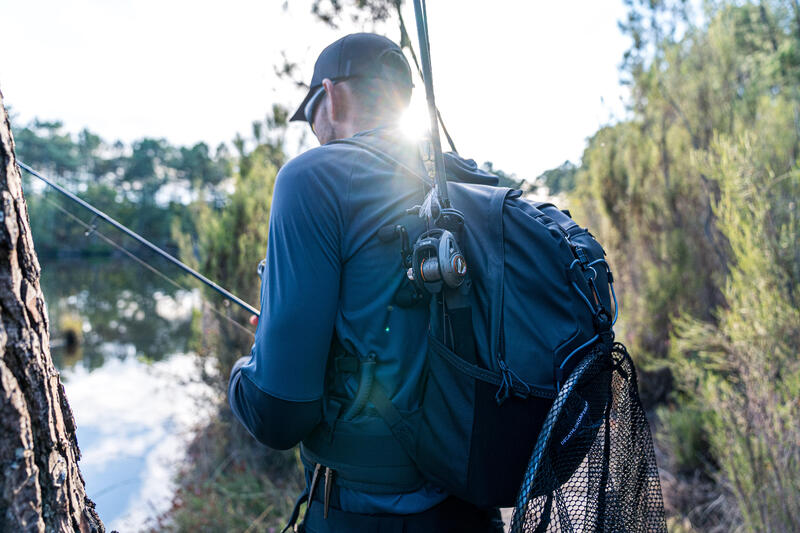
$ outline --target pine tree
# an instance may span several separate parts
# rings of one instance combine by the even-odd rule
[[[104,527],[85,491],[84,482],[78,466],[80,451],[77,444],[75,422],[58,373],[53,364],[49,350],[49,328],[44,299],[39,283],[40,267],[33,246],[26,202],[22,191],[20,171],[17,166],[9,120],[0,94],[0,240],[0,398],[0,488],[0,531],[39,532],[104,532]]]

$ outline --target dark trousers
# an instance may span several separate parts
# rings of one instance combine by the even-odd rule
[[[499,509],[482,510],[454,497],[450,497],[443,502],[424,512],[408,515],[397,515],[389,514],[367,515],[346,512],[330,507],[327,519],[323,517],[323,505],[321,501],[314,501],[308,508],[304,522],[299,530],[308,533],[503,533],[504,529]]]

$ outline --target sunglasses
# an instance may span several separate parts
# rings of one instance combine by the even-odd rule
[[[324,86],[320,86],[316,93],[312,97],[305,106],[304,111],[304,115],[312,130],[312,133],[314,130],[314,113],[317,106],[321,102],[324,97],[326,93]]]
[[[315,134],[313,123],[315,109],[322,101],[326,93],[324,86],[320,86],[308,102],[304,108],[304,115],[312,130]],[[357,76],[345,76],[339,78],[331,79],[333,85]]]

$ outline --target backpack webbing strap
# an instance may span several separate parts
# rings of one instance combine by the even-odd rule
[[[477,351],[475,343],[475,338],[472,320],[472,307],[467,292],[470,286],[463,286],[453,289],[444,288],[443,292],[446,314],[449,321],[450,329],[442,332],[442,336],[445,340],[445,344],[451,346],[454,352],[470,364],[478,365]]]
[[[327,144],[343,144],[355,146],[371,153],[385,162],[402,170],[409,175],[418,179],[428,186],[433,186],[431,180],[417,172],[384,151],[368,143],[360,141],[350,138],[338,139],[330,142]]]
[[[376,380],[372,386],[370,398],[371,402],[391,431],[393,435],[403,448],[412,460],[415,460],[415,451],[416,447],[414,434],[405,417],[392,402],[385,390]]]
[[[302,504],[307,503],[309,496],[309,490],[307,485],[303,491],[297,499],[293,508],[293,510],[287,523],[280,533],[286,533],[289,531],[296,531],[295,527],[299,518],[299,514],[301,509]]]
[[[413,461],[409,458],[405,448],[392,433],[382,435],[368,434],[358,431],[364,424],[346,426],[348,422],[339,424],[340,428],[344,427],[346,431],[337,431],[333,440],[329,441],[323,436],[315,432],[303,441],[301,447],[301,457],[308,463],[320,463],[336,471],[336,483],[342,487],[354,490],[376,494],[390,494],[402,492],[412,492],[424,485],[424,479]]]

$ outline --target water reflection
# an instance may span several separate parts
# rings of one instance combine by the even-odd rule
[[[191,332],[191,310],[197,301],[196,293],[178,290],[161,278],[137,265],[121,260],[42,260],[41,282],[48,308],[54,362],[59,369],[79,364],[89,369],[99,368],[109,358],[123,358],[135,355],[156,362],[173,353],[185,351]],[[70,350],[70,337],[77,337],[77,349]]]
[[[148,521],[168,508],[173,492],[172,478],[176,467],[184,457],[186,441],[193,426],[209,415],[204,406],[212,405],[210,388],[201,383],[194,356],[189,351],[193,310],[198,308],[199,295],[195,292],[179,290],[140,266],[119,260],[49,260],[45,257],[42,262],[42,286],[48,307],[54,361],[61,371],[67,395],[77,423],[78,440],[82,453],[81,466],[88,494],[96,503],[98,512],[108,528],[127,532],[141,529]]]
[[[178,354],[156,363],[146,364],[135,358],[109,359],[102,367],[90,370],[80,364],[62,373],[67,394],[76,419],[79,444],[82,452],[81,466],[89,496],[96,503],[98,512],[108,528],[127,532],[140,529],[147,520],[165,511],[169,506],[173,491],[172,476],[185,451],[185,444],[192,428],[210,413],[203,407],[211,405],[210,390],[199,381],[198,370],[193,355]]]

